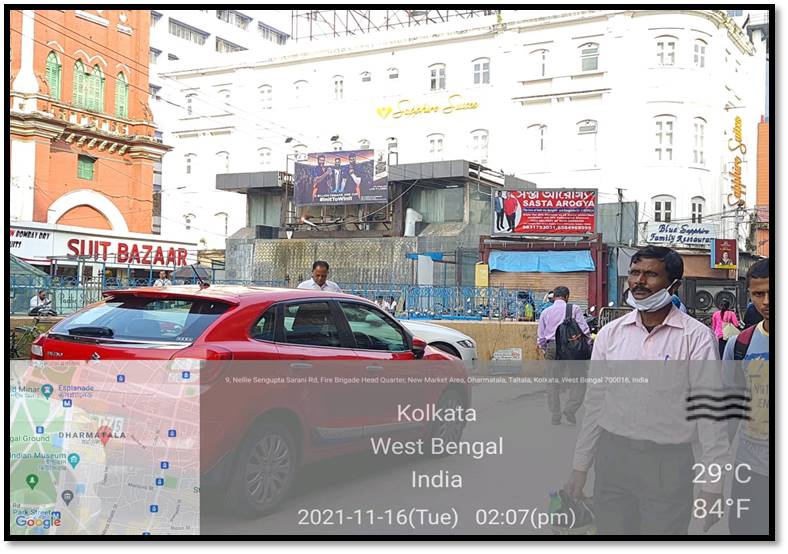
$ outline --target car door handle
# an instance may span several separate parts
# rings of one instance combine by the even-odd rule
[[[291,363],[290,366],[291,369],[298,370],[310,369],[314,366],[313,365],[309,363]]]
[[[368,365],[370,366],[366,366],[366,370],[369,371],[375,371],[375,372],[384,370],[384,368],[383,366],[375,365]]]

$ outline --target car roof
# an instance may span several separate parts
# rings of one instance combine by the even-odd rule
[[[361,297],[343,293],[317,291],[316,290],[236,285],[212,285],[202,289],[197,285],[176,285],[166,286],[138,287],[105,291],[104,296],[108,298],[119,296],[164,297],[173,296],[196,299],[221,301],[236,305],[241,304],[252,304],[260,302],[270,302],[286,300],[313,299],[324,299],[331,298],[369,301]]]

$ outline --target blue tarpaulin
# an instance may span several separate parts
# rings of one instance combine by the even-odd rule
[[[544,251],[524,252],[502,251],[492,251],[489,258],[489,267],[491,271],[542,273],[552,273],[594,271],[595,267],[590,251]]]
[[[443,261],[443,252],[424,252],[422,253],[408,253],[406,256],[407,259],[411,259],[416,260],[418,256],[426,256],[430,257],[434,261]]]

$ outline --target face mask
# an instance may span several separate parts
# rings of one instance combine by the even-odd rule
[[[674,280],[668,287],[657,292],[648,297],[638,301],[629,290],[626,299],[627,304],[638,311],[651,312],[657,311],[663,308],[672,302],[672,293],[668,290],[679,280]]]

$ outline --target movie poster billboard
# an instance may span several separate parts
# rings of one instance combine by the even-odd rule
[[[711,256],[711,267],[714,269],[737,269],[737,241],[733,239],[712,239],[710,248]]]
[[[384,151],[367,150],[321,152],[308,154],[306,159],[295,162],[294,189],[294,201],[297,206],[320,205],[339,205],[377,203],[388,203],[388,165]]]
[[[496,191],[492,197],[493,223],[492,235],[528,235],[573,236],[592,235],[596,233],[596,226],[598,195],[596,189],[540,189],[538,190],[508,190]]]

